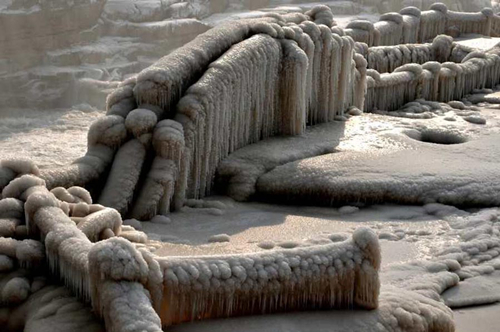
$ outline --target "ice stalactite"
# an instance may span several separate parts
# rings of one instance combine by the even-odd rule
[[[420,34],[419,41],[424,42],[437,36],[437,35],[444,34],[446,30],[447,17],[447,13],[448,9],[444,4],[440,3],[436,3],[431,6],[429,11],[425,11],[421,13],[420,24]]]
[[[355,63],[353,66],[354,48],[354,40],[347,36],[343,36],[342,39],[343,44],[342,49],[340,78],[338,88],[338,95],[337,100],[339,106],[338,110],[342,111],[336,115],[343,115],[343,110],[347,109],[350,105],[349,96],[349,91],[353,85],[355,72],[353,70],[353,67],[355,71]]]
[[[358,229],[350,240],[330,245],[270,252],[230,256],[214,256],[183,258],[171,257],[159,258],[159,262],[164,272],[164,281],[165,291],[160,315],[164,327],[174,324],[202,319],[278,312],[282,311],[333,308],[351,308],[356,307],[373,309],[378,306],[379,283],[378,272],[380,265],[380,249],[376,235],[368,229]]]
[[[380,37],[380,41],[378,45],[382,46],[387,45],[396,45],[402,43],[403,39],[403,28],[404,26],[403,21],[403,17],[398,13],[388,13],[381,15],[380,20],[374,24],[374,28],[379,31]]]
[[[323,50],[323,46],[321,36],[321,31],[318,26],[315,25],[310,22],[306,21],[299,26],[311,39],[314,45],[314,54],[311,61],[309,61],[311,80],[310,94],[307,107],[308,124],[312,124],[316,123],[317,115],[319,111],[319,102],[320,81],[319,77],[321,72],[321,59]]]
[[[315,54],[315,46],[314,42],[309,35],[302,30],[299,26],[287,26],[283,27],[284,37],[287,39],[296,41],[298,45],[307,56],[307,75],[305,80],[302,84],[304,85],[305,91],[305,103],[306,117],[312,101],[311,100],[313,92],[313,74],[314,66],[313,66]]]

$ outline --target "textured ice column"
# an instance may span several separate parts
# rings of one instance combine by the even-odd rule
[[[356,68],[355,92],[354,95],[354,104],[358,109],[363,110],[364,108],[365,96],[367,88],[366,78],[367,76],[367,62],[364,57],[359,54],[355,54]]]
[[[279,108],[281,128],[280,134],[285,135],[300,135],[305,131],[306,123],[306,90],[308,67],[308,59],[306,53],[300,49],[295,41],[284,39],[281,42],[283,50],[283,56],[280,74]],[[326,54],[328,65],[324,70],[330,73],[330,58],[331,54]],[[327,33],[331,35],[330,29]],[[328,103],[326,107],[328,111]]]
[[[454,78],[454,87],[452,92],[453,96],[451,100],[459,100],[464,97],[463,78],[463,69],[461,65],[453,62],[446,62],[441,65],[442,69],[445,68],[454,73],[450,75]]]
[[[500,17],[497,15],[493,15],[491,18],[491,25],[490,36],[492,37],[496,37],[500,36]]]
[[[398,13],[387,13],[380,16],[380,21],[374,24],[375,29],[380,33],[380,41],[379,45],[397,45],[403,42],[403,17]]]
[[[446,102],[454,100],[454,96],[456,89],[457,91],[456,82],[457,72],[451,69],[443,64],[440,71],[439,76],[439,93],[438,100],[442,102]]]
[[[333,45],[334,41],[331,30],[324,26],[320,26],[322,50],[320,61],[320,67],[319,71],[320,77],[318,77],[319,82],[318,89],[318,97],[317,102],[318,112],[314,123],[323,123],[328,122],[330,118],[334,118],[329,114],[335,112],[334,108],[330,109],[330,96],[333,92],[330,88],[332,80],[331,75],[333,74],[332,65],[332,61],[336,61],[332,57]]]
[[[428,100],[438,100],[439,92],[439,75],[441,68],[441,64],[437,62],[433,61],[431,61],[422,65],[422,68],[428,71],[432,76],[431,80],[425,82],[429,82],[428,95]]]
[[[447,8],[444,4],[440,3],[436,3],[431,6],[429,11],[425,11],[421,13],[420,24],[420,29],[419,42],[425,42],[430,39],[432,39],[441,34],[445,33],[447,22]]]
[[[158,123],[153,134],[153,145],[156,155],[152,165],[141,189],[138,197],[134,204],[134,208],[132,212],[132,217],[141,220],[149,220],[158,214],[165,215],[170,212],[183,156],[185,144],[184,137],[184,132],[181,124],[172,120],[165,120]]]
[[[315,54],[315,46],[313,40],[305,33],[302,30],[299,26],[288,26],[283,28],[285,38],[296,41],[298,45],[305,53],[307,57],[308,62],[307,69],[307,76],[304,82],[305,89],[305,106],[306,115],[307,117],[309,106],[311,101],[313,90],[313,71],[314,67],[313,65]]]
[[[366,81],[366,85],[367,89],[366,91],[364,103],[364,107],[363,111],[366,112],[371,112],[375,110],[375,106],[374,99],[375,101],[376,82],[375,78],[372,75],[373,70],[368,69],[367,72]],[[377,74],[379,73],[375,71]]]
[[[420,22],[421,12],[418,8],[410,6],[410,7],[403,8],[400,12],[403,18],[403,38],[402,42],[406,44],[411,43],[413,44],[418,43],[419,39]]]
[[[338,34],[334,33],[332,35],[333,39],[331,57],[330,80],[330,94],[329,107],[330,113],[327,121],[333,121],[337,115],[342,115],[344,111],[340,96],[340,88],[342,73],[341,71],[342,67],[342,63],[338,60],[342,59],[343,41],[341,37]]]
[[[335,244],[232,256],[168,257],[157,258],[164,272],[164,295],[160,316],[164,327],[183,322],[204,319],[253,314],[259,314],[289,311],[332,308],[351,309],[356,307],[374,310],[378,305],[379,284],[378,273],[380,265],[380,249],[376,235],[369,229],[358,229],[350,240]]]
[[[321,31],[319,27],[311,22],[303,22],[299,27],[310,37],[314,44],[314,55],[312,63],[308,64],[311,66],[312,73],[311,74],[311,95],[309,100],[308,109],[308,124],[313,125],[317,123],[319,108],[320,78],[321,76],[321,62],[323,51],[323,42],[321,36]]]
[[[88,255],[91,297],[94,310],[100,317],[104,318],[107,330],[112,331],[161,331],[160,319],[153,308],[159,308],[162,291],[161,287],[162,275],[158,263],[153,260],[151,256],[143,256],[129,241],[119,238],[114,238],[94,244]],[[147,289],[147,285],[153,290],[153,294]]]
[[[445,35],[440,35],[433,39],[432,48],[434,55],[433,60],[438,62],[443,63],[448,61],[451,55],[453,46],[453,38]]]
[[[347,36],[342,37],[343,46],[342,44],[341,70],[339,83],[339,87],[338,96],[340,108],[341,116],[349,103],[348,96],[349,98],[349,89],[351,86],[352,64],[354,53],[354,42],[352,38]]]
[[[116,209],[123,215],[126,214],[132,201],[135,189],[139,179],[146,154],[146,148],[142,142],[138,139],[133,139],[122,146],[116,154],[104,188],[99,199],[99,204]]]

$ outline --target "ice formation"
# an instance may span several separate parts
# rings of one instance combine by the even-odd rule
[[[275,158],[272,147],[249,164],[252,154],[236,151],[273,136],[307,136],[306,127],[346,119],[348,115],[369,111],[396,112],[392,115],[426,114],[429,118],[449,107],[459,110],[466,121],[481,124],[485,120],[457,101],[478,89],[495,87],[500,76],[500,48],[482,51],[458,45],[446,34],[477,33],[489,36],[500,34],[500,21],[488,8],[479,13],[456,13],[441,4],[433,4],[428,12],[413,7],[382,15],[379,22],[353,21],[344,29],[337,27],[330,8],[319,5],[304,13],[286,14],[267,13],[261,18],[232,22],[215,28],[119,84],[107,100],[107,114],[96,121],[89,130],[87,154],[66,167],[40,170],[29,160],[7,160],[0,163],[0,272],[0,302],[9,306],[20,305],[45,286],[31,271],[47,262],[51,275],[59,277],[80,300],[90,303],[109,331],[159,331],[173,324],[202,319],[295,310],[337,308],[379,309],[368,314],[381,330],[411,330],[415,325],[422,331],[453,331],[450,310],[437,300],[446,289],[462,280],[490,272],[498,267],[497,214],[449,222],[458,229],[478,225],[482,227],[461,232],[462,244],[444,250],[434,261],[417,267],[432,276],[423,283],[413,280],[408,287],[408,299],[400,300],[399,289],[380,289],[379,272],[381,257],[377,234],[367,229],[358,229],[351,238],[326,245],[300,247],[294,242],[279,243],[281,249],[248,254],[189,257],[157,257],[148,250],[148,236],[129,225],[122,225],[122,216],[145,221],[174,210],[200,207],[222,215],[222,205],[197,200],[213,193],[216,179],[230,183],[228,194],[243,201],[256,193],[328,205],[335,201],[386,200],[403,197],[409,202],[475,203],[499,205],[496,186],[472,186],[466,175],[458,180],[462,188],[447,190],[451,182],[445,178],[431,185],[417,183],[417,189],[392,183],[348,181],[346,177],[320,169],[317,174],[304,172],[302,181],[294,182],[295,164],[275,168],[282,164],[327,152],[342,133],[341,123],[331,141],[305,148],[301,146]],[[406,132],[406,140],[461,143],[468,139],[443,131]],[[494,137],[470,144],[482,151],[495,144]],[[27,331],[36,329],[37,314],[26,323]],[[395,165],[406,154],[384,158],[380,170],[392,157]],[[483,176],[496,174],[488,162]],[[212,241],[228,241],[229,235],[221,234]],[[340,213],[356,212],[356,207],[344,207]],[[261,248],[270,249],[275,243],[262,243]],[[163,217],[155,218],[161,223],[169,222]]]
[[[369,229],[358,229],[353,235],[352,240],[318,247],[294,249],[236,256],[219,257],[215,256],[183,258],[167,257],[159,259],[165,281],[165,291],[161,314],[163,326],[209,317],[213,318],[256,313],[264,313],[295,310],[305,308],[323,309],[328,308],[346,308],[359,307],[372,309],[377,307],[379,288],[378,271],[380,264],[380,250],[376,236]]]

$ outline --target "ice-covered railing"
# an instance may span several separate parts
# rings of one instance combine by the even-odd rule
[[[448,61],[455,62],[461,62],[467,55],[475,50],[475,49],[452,42],[451,38],[446,38],[442,36],[437,36],[432,43],[422,44],[403,44],[395,46],[380,46],[367,48],[360,51],[367,61],[367,68],[375,70],[381,73],[391,73],[397,68],[406,64],[414,63],[419,64],[423,64],[430,61],[444,62]]]
[[[380,264],[380,250],[377,238],[370,229],[358,229],[349,240],[333,244],[267,252],[230,256],[166,257],[157,259],[164,275],[164,288],[163,301],[160,315],[164,327],[174,324],[209,318],[219,318],[242,315],[292,311],[308,309],[357,308],[373,309],[378,306],[379,284],[378,271]]]
[[[284,34],[284,39],[271,38],[271,33],[254,36],[234,46],[223,56],[212,64],[200,80],[190,88],[179,103],[174,119],[183,125],[186,145],[181,163],[179,198],[199,198],[209,194],[218,164],[232,152],[247,145],[275,135],[297,135],[303,133],[306,125],[332,121],[357,100],[362,102],[364,93],[364,70],[366,63],[362,57],[354,55],[354,43],[350,38],[338,36],[325,26],[317,26],[309,21],[298,26],[279,28],[278,34]]]
[[[150,253],[140,248],[142,244],[134,245],[122,237],[140,239],[140,233],[127,226],[122,226],[121,216],[117,211],[100,205],[92,204],[90,193],[81,187],[47,189],[45,181],[38,176],[38,168],[30,162],[14,160],[0,162],[1,191],[0,204],[0,228],[2,232],[0,239],[0,272],[9,272],[12,277],[0,286],[0,304],[17,305],[26,300],[31,292],[36,292],[44,284],[35,273],[25,273],[25,269],[35,269],[40,273],[47,273],[59,278],[84,302],[90,301],[94,307],[94,311],[103,317],[108,331],[161,331],[161,322],[153,307],[154,303],[160,303],[162,291],[161,286],[162,279],[157,277],[159,268],[154,269],[155,264]],[[13,236],[32,238],[23,240],[7,237]],[[18,265],[23,269],[10,273]],[[160,290],[154,286],[160,284]]]
[[[381,16],[379,21],[374,24],[368,21],[362,20],[356,20],[349,23],[345,30],[346,35],[351,36],[355,41],[365,43],[369,46],[387,46],[411,43],[423,43],[434,38],[439,35],[446,34],[456,37],[462,34],[481,34],[487,36],[494,36],[500,34],[500,18],[494,14],[491,8],[485,8],[481,12],[473,13],[467,13],[451,11],[442,3],[436,3],[431,6],[429,11],[422,11],[415,7],[407,7],[403,9],[398,13],[387,13]]]
[[[122,237],[126,226],[122,226],[120,214],[116,210],[93,204],[89,191],[79,187],[47,189],[45,181],[36,175],[37,168],[30,163],[8,161],[0,165],[1,174],[15,175],[2,189],[0,204],[0,218],[24,218],[27,228],[27,235],[40,241],[0,238],[0,268],[8,268],[16,258],[24,268],[39,266],[46,258],[51,274],[62,279],[69,288],[84,301],[90,302],[96,314],[104,319],[107,331],[142,331],[159,332],[164,327],[187,321],[252,314],[258,314],[297,310],[320,309],[377,309],[380,285],[378,274],[381,257],[377,236],[369,229],[358,229],[350,239],[326,245],[235,255],[188,257],[157,257],[140,244],[135,245]],[[15,301],[30,285],[24,278],[16,277],[2,291],[2,300]]]
[[[107,115],[95,122],[89,130],[87,154],[67,167],[43,170],[40,175],[46,182],[47,188],[81,186],[87,187],[99,204],[118,210],[121,215],[145,220],[181,207],[187,198],[200,198],[210,193],[218,163],[232,152],[244,146],[275,135],[300,135],[306,126],[341,119],[345,110],[352,106],[363,108],[366,76],[366,60],[355,52],[357,45],[336,26],[330,9],[325,6],[317,6],[307,12],[281,15],[271,14],[264,18],[235,21],[212,29],[120,85],[107,99]]]
[[[471,50],[452,43],[451,37],[438,36],[431,47],[435,61],[429,61],[422,64],[414,63],[409,63],[396,68],[390,73],[381,73],[372,69],[367,70],[367,91],[365,103],[365,111],[383,110],[388,111],[395,111],[407,103],[419,99],[446,102],[453,100],[459,100],[476,89],[493,87],[500,82],[500,59],[498,55],[498,47],[488,52]],[[389,70],[394,61],[387,64],[382,60],[380,62],[372,61],[377,67]]]

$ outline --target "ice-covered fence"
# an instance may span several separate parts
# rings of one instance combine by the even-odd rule
[[[453,100],[459,99],[476,89],[490,88],[496,86],[500,81],[500,58],[498,54],[481,52],[474,52],[466,56],[461,63],[457,64],[448,62],[443,64],[439,76],[439,92],[438,101],[447,102]]]
[[[260,33],[234,46],[218,60],[212,63],[200,80],[189,88],[186,94],[179,103],[175,119],[184,127],[186,145],[185,158],[181,164],[182,180],[186,182],[187,197],[202,197],[210,193],[212,180],[220,160],[239,148],[274,135],[297,135],[303,132],[306,122],[306,90],[308,57],[294,41],[285,39],[281,41]]]
[[[358,229],[349,240],[326,245],[235,255],[195,257],[158,257],[139,244],[134,245],[123,237],[120,213],[115,210],[94,204],[90,195],[85,189],[76,187],[47,189],[44,180],[32,174],[22,174],[37,169],[31,163],[7,162],[0,169],[3,174],[17,173],[16,177],[1,188],[0,218],[20,218],[25,216],[28,235],[41,241],[0,238],[0,260],[3,269],[17,259],[20,265],[27,267],[39,265],[46,258],[52,275],[59,277],[84,301],[90,301],[95,313],[104,319],[107,331],[158,332],[164,327],[187,321],[242,315],[313,309],[377,309],[380,285],[378,274],[381,257],[377,236],[370,229]],[[161,136],[171,134],[173,121],[166,120],[159,123],[159,128],[167,128],[156,133],[158,158],[176,158],[164,154]],[[3,294],[15,294],[9,290],[19,290],[30,283],[18,277]]]
[[[444,34],[448,34],[456,37],[461,34],[473,33],[488,36],[500,35],[500,18],[494,14],[491,8],[484,8],[481,12],[473,13],[468,13],[451,11],[442,3],[436,3],[430,6],[430,10],[422,11],[415,7],[408,7],[404,8],[398,13],[387,13],[381,16],[379,22],[373,23],[362,20],[356,20],[351,22],[346,26],[345,33],[350,36],[356,41],[365,43],[369,46],[386,46],[411,43],[423,43],[434,38],[439,35]]]
[[[20,236],[34,239],[17,240],[13,238],[0,237],[0,267],[2,272],[9,272],[17,266],[30,269],[37,268],[63,280],[67,286],[84,302],[91,301],[94,307],[94,311],[104,317],[107,331],[161,331],[161,323],[153,305],[161,303],[162,293],[162,278],[158,277],[159,265],[155,263],[150,253],[141,249],[121,237],[133,235],[134,231],[123,232],[121,216],[116,210],[93,204],[89,191],[79,187],[47,189],[45,181],[37,176],[38,170],[31,162],[11,160],[0,162],[0,176],[11,179],[1,183],[0,220],[15,220],[17,227],[9,230],[15,234],[21,226],[27,228]],[[13,276],[1,289],[0,303],[12,305],[17,304],[27,299],[31,289],[39,286],[34,282],[30,289],[30,277],[23,272],[16,271]],[[45,263],[49,268],[45,269]]]
[[[492,23],[494,14],[491,8],[484,8],[481,12],[475,13],[465,13],[461,12],[447,11],[446,23],[447,29],[462,34],[466,34],[470,33],[481,34],[487,36],[491,36]]]
[[[349,240],[335,244],[231,256],[171,257],[165,257],[158,260],[164,276],[164,288],[163,301],[160,315],[164,327],[174,324],[209,318],[218,318],[242,315],[292,311],[308,309],[355,308],[375,309],[378,305],[379,284],[378,271],[380,264],[380,250],[376,236],[370,229],[358,229]]]
[[[432,44],[408,44],[406,45],[370,47],[366,55],[368,65],[368,69],[372,69],[377,71],[380,73],[388,73],[392,72],[397,68],[403,65],[411,63],[423,64],[423,63],[434,60],[434,53]]]
[[[334,27],[333,15],[328,7],[318,6],[305,14],[277,15],[261,19],[243,20],[215,28],[186,45],[124,83],[108,99],[107,122],[116,123],[116,132],[126,130],[126,139],[117,146],[104,187],[97,190],[101,204],[115,208],[123,215],[130,215],[141,220],[151,218],[158,213],[167,213],[169,209],[181,207],[186,198],[200,198],[210,193],[218,163],[232,152],[244,146],[275,135],[297,135],[302,133],[305,126],[334,120],[353,104],[362,107],[364,98],[366,62],[355,56],[355,43],[350,37],[344,36],[342,30]],[[160,131],[158,122],[165,118],[173,118],[172,122]],[[163,153],[157,150],[159,136],[164,148]],[[154,152],[150,147],[152,138]],[[126,173],[126,182],[121,175]],[[165,156],[157,158],[160,153]]]
[[[368,65],[368,69],[372,69],[382,73],[388,73],[392,72],[397,68],[403,65],[412,63],[423,64],[431,61],[444,62],[449,61],[456,62],[460,62],[470,53],[474,51],[472,48],[455,43],[451,38],[445,35],[442,35],[435,38],[432,43],[422,44],[405,44],[394,46],[385,46],[371,47],[366,49],[363,54],[367,61]]]
[[[369,69],[367,73],[367,91],[365,103],[365,111],[381,110],[388,111],[393,111],[398,109],[408,102],[418,99],[446,102],[453,100],[459,100],[476,89],[489,88],[493,87],[500,82],[500,60],[498,47],[488,52],[480,51],[471,52],[464,56],[460,63],[448,61],[453,57],[453,50],[455,46],[451,47],[441,44],[440,55],[436,57],[441,62],[431,61],[421,64],[407,64],[397,68],[391,73],[385,73],[381,74],[375,70]],[[462,54],[463,50],[459,49],[458,53]],[[458,58],[461,56],[454,55]]]

